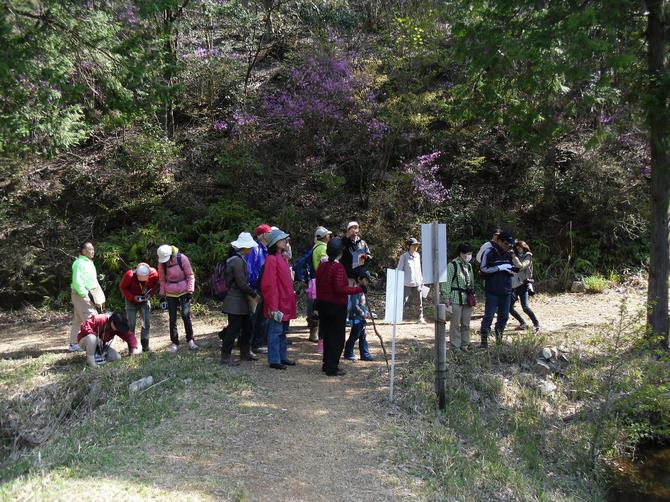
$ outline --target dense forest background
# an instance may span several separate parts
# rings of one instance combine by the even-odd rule
[[[379,270],[394,263],[406,238],[419,233],[418,223],[436,220],[448,223],[450,249],[465,239],[478,246],[500,225],[530,243],[536,258],[535,271],[540,289],[561,289],[581,275],[644,271],[649,258],[651,163],[645,115],[646,19],[641,2],[514,1],[295,0],[15,1],[4,2],[0,16],[0,306],[10,308],[26,302],[57,307],[69,304],[70,267],[79,242],[89,238],[96,244],[98,271],[104,273],[106,290],[116,293],[119,274],[142,259],[154,263],[156,245],[175,243],[190,256],[201,286],[236,235],[266,221],[291,232],[295,254],[307,248],[314,228],[321,224],[339,233],[348,220],[359,219]]]

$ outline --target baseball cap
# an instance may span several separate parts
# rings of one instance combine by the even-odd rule
[[[271,227],[267,224],[260,224],[255,230],[256,237],[257,236],[270,232],[272,231]]]
[[[513,236],[507,231],[502,231],[499,235],[499,239],[505,242],[511,246],[514,246],[515,242],[516,242]]]
[[[322,226],[320,226],[316,228],[315,233],[315,238],[320,239],[330,234],[332,234],[332,231],[330,231],[326,228]]]
[[[349,222],[346,229],[347,229],[347,232],[352,226],[360,227],[358,223],[359,222],[354,221],[350,221],[352,222]]]

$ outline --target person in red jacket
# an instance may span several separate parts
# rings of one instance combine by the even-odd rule
[[[121,292],[125,300],[125,308],[128,321],[129,330],[135,333],[137,313],[139,309],[142,318],[141,341],[142,350],[145,352],[149,351],[150,314],[151,312],[150,297],[155,294],[158,286],[158,275],[157,271],[146,263],[141,263],[133,270],[128,270],[124,275],[119,286]]]
[[[319,266],[316,276],[317,301],[320,320],[319,325],[319,337],[323,339],[324,343],[323,363],[322,370],[329,376],[338,376],[346,374],[344,370],[339,369],[339,361],[345,342],[345,338],[348,296],[364,292],[367,285],[367,279],[363,279],[359,282],[360,286],[349,287],[346,268],[338,261],[343,254],[344,247],[341,239],[332,239],[327,245],[328,261]]]
[[[77,337],[79,345],[86,351],[87,364],[91,367],[97,367],[96,352],[100,362],[107,360],[115,361],[121,358],[118,352],[111,347],[111,343],[116,335],[128,344],[129,355],[142,354],[142,349],[138,346],[136,337],[128,328],[128,323],[124,313],[117,311],[111,314],[104,314],[92,315],[80,325],[80,329]]]
[[[288,359],[288,342],[284,328],[284,322],[296,318],[296,297],[293,287],[293,282],[288,262],[282,253],[286,249],[288,234],[276,228],[270,234],[268,244],[268,252],[261,278],[261,292],[263,299],[264,316],[268,321],[268,361],[271,368],[278,369],[285,369],[290,365],[295,365],[294,361]]]

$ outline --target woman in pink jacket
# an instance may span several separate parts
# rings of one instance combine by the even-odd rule
[[[168,310],[170,335],[172,343],[169,350],[174,353],[179,349],[179,340],[177,326],[177,308],[181,307],[181,316],[184,324],[188,346],[191,351],[198,348],[193,339],[193,330],[190,315],[190,305],[195,285],[195,279],[190,262],[186,255],[180,253],[177,247],[165,244],[160,246],[157,251],[159,263],[157,269],[159,278],[161,302],[161,307]]]
[[[270,233],[268,245],[268,252],[261,278],[261,292],[264,303],[264,314],[268,322],[268,361],[271,368],[278,369],[285,369],[290,365],[295,365],[294,361],[288,359],[288,343],[284,328],[283,322],[291,320],[296,318],[296,300],[291,273],[288,262],[282,253],[286,249],[288,234],[276,228]]]

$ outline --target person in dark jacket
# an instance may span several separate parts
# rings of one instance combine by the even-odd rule
[[[512,288],[512,277],[514,273],[514,269],[511,250],[516,242],[510,233],[503,230],[492,243],[491,247],[483,254],[480,265],[480,269],[485,279],[485,311],[480,330],[482,348],[488,348],[488,339],[494,315],[498,314],[495,329],[496,342],[500,342],[508,319],[511,302]]]
[[[349,287],[345,267],[338,261],[343,251],[343,245],[341,239],[334,239],[327,243],[328,261],[320,265],[316,276],[317,301],[320,318],[319,328],[321,337],[324,341],[324,349],[322,370],[329,376],[337,376],[344,375],[345,371],[339,369],[339,361],[345,342],[345,337],[348,295],[354,295],[364,291],[365,286],[367,286],[367,278],[361,281],[363,286]]]
[[[228,316],[228,325],[224,331],[221,348],[221,364],[236,366],[240,364],[232,356],[232,349],[235,341],[239,336],[240,356],[241,360],[255,360],[259,359],[250,349],[250,340],[252,332],[251,310],[256,306],[260,298],[256,291],[249,285],[247,263],[245,259],[257,245],[249,232],[242,232],[235,241],[231,242],[231,250],[228,257],[224,274],[225,281],[229,288],[224,299],[222,309]]]
[[[365,267],[365,265],[372,257],[368,245],[359,235],[360,229],[359,225],[355,220],[348,223],[345,236],[341,240],[343,251],[340,263],[344,266],[350,287],[356,285],[356,279],[359,267]],[[357,263],[354,263],[354,255],[357,259]]]

